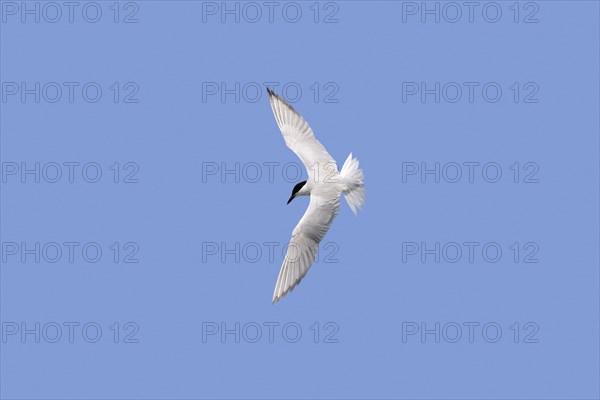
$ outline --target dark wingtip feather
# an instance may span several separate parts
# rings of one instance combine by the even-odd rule
[[[275,98],[279,100],[282,104],[288,108],[293,112],[299,115],[298,111],[283,98],[277,94],[267,86],[265,86],[269,95],[269,99],[273,102],[273,98]]]

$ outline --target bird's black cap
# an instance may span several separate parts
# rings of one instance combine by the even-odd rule
[[[287,203],[288,204],[294,199],[298,191],[302,189],[302,188],[306,183],[308,181],[302,181],[295,185],[293,189],[292,194]]]

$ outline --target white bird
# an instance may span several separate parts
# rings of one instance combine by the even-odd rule
[[[350,154],[339,172],[335,161],[320,142],[316,139],[312,130],[303,117],[283,99],[267,88],[271,106],[278,126],[282,133],[286,144],[301,160],[308,172],[308,179],[294,186],[288,205],[295,197],[310,195],[310,203],[305,213],[293,231],[286,255],[279,273],[272,300],[273,304],[291,291],[303,278],[315,260],[319,244],[329,229],[339,211],[340,203],[340,194],[343,193],[354,214],[364,204],[365,192],[363,180],[363,173],[356,158]]]

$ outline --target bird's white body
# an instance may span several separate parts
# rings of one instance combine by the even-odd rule
[[[314,261],[319,245],[339,211],[341,193],[345,195],[347,202],[354,213],[363,205],[365,192],[363,181],[363,173],[359,166],[358,160],[349,155],[340,171],[335,161],[320,142],[314,138],[314,134],[305,119],[287,103],[273,92],[267,88],[275,118],[288,147],[297,154],[307,169],[308,173],[307,181],[299,190],[292,194],[290,201],[295,197],[309,195],[310,203],[305,213],[292,233],[292,237],[278,277],[273,296],[273,303],[288,293],[301,281]]]

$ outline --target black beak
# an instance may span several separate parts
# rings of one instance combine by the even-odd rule
[[[288,201],[287,200],[287,204],[288,204],[295,198],[296,194],[292,194]]]

